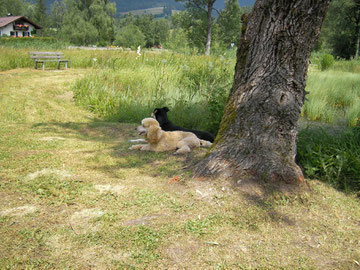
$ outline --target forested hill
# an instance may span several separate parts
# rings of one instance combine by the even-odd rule
[[[109,0],[112,2],[116,2],[117,12],[117,13],[121,12],[125,12],[133,10],[144,9],[158,7],[163,7],[165,6],[171,9],[181,9],[183,8],[183,4],[174,0],[118,0]],[[255,2],[255,0],[239,0],[240,6],[252,6]],[[215,3],[215,8],[219,9],[223,9],[225,0],[217,0]],[[47,6],[50,7],[55,0],[46,0]]]
[[[117,6],[117,11],[120,12],[125,12],[131,10],[144,9],[156,7],[161,7],[166,6],[171,8],[172,9],[181,9],[183,8],[183,4],[174,0],[134,0],[130,1],[126,0],[112,0],[116,2]],[[255,0],[239,0],[240,5],[243,6],[249,6],[254,4]],[[217,0],[215,3],[215,7],[221,9],[223,9],[225,0]]]

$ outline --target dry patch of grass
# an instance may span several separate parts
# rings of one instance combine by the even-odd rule
[[[79,70],[34,72],[25,69],[0,72],[0,83],[5,86],[0,103],[1,122],[0,141],[0,269],[11,269],[86,269],[90,268],[99,269],[358,269],[360,260],[360,205],[357,197],[339,192],[318,181],[309,181],[310,188],[308,192],[284,195],[276,190],[257,187],[243,187],[235,182],[219,179],[215,181],[203,181],[191,178],[189,167],[207,152],[202,148],[184,156],[175,156],[171,153],[147,153],[127,150],[131,144],[128,140],[138,138],[133,128],[137,125],[105,122],[75,106],[68,93],[72,81],[87,71]],[[25,77],[28,81],[27,85],[19,82]]]

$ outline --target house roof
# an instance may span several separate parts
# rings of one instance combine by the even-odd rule
[[[33,25],[36,29],[42,29],[42,27],[36,24],[25,17],[23,16],[10,16],[6,17],[0,17],[0,27],[6,26],[7,25],[17,20],[21,19],[28,22],[28,23]]]

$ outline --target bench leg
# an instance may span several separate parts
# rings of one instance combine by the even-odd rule
[[[68,66],[68,62],[65,62],[65,68],[66,70]]]
[[[33,65],[35,65],[35,69],[37,69],[37,62],[35,60],[35,64]]]
[[[42,69],[44,72],[44,67],[45,63],[43,61],[42,65]]]
[[[60,64],[61,62],[59,60],[58,65],[58,69],[60,69]]]

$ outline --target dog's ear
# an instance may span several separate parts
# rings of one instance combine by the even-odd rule
[[[155,125],[151,125],[148,130],[147,133],[146,137],[148,142],[151,144],[155,144],[160,140],[161,134],[161,128],[159,126]]]
[[[169,112],[170,111],[168,107],[163,107],[163,109],[165,112]]]

